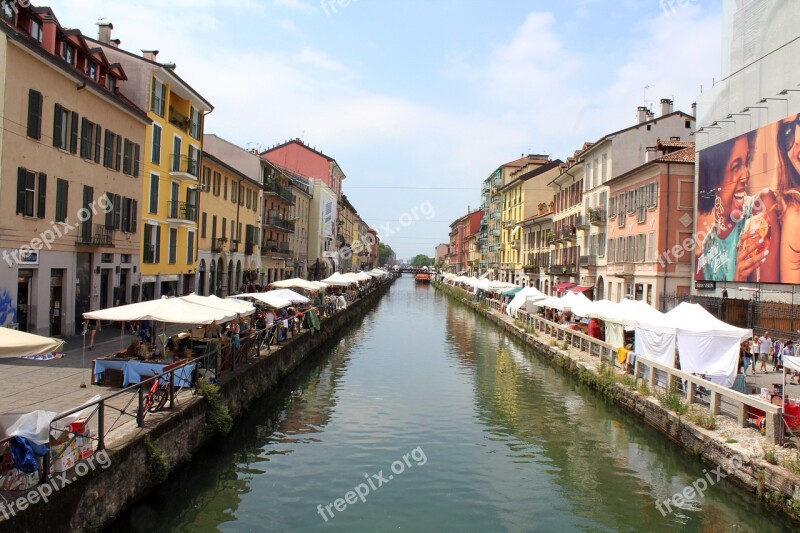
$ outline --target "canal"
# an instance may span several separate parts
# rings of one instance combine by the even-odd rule
[[[344,531],[573,531],[791,531],[791,523],[747,493],[722,480],[709,488],[705,495],[663,514],[656,506],[706,475],[701,463],[523,346],[505,337],[498,328],[429,286],[417,286],[405,275],[369,314],[342,333],[341,338],[250,409],[230,435],[203,450],[165,484],[112,524],[113,531],[305,531],[326,529]]]

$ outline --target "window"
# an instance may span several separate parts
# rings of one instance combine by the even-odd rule
[[[232,203],[236,203],[237,201],[238,185],[236,182],[232,182],[231,187],[231,199]]]
[[[636,262],[644,262],[645,258],[646,244],[646,234],[642,233],[636,236]]]
[[[144,263],[158,263],[160,260],[160,225],[145,224],[144,229],[143,241],[144,249]]]
[[[191,230],[187,232],[187,249],[186,264],[190,265],[194,264],[194,240],[195,232]]]
[[[159,183],[159,176],[156,174],[151,174],[150,179],[149,212],[153,214],[158,214]]]
[[[690,120],[685,120],[685,128],[690,129],[692,128],[692,124]]]
[[[611,219],[615,218],[617,214],[617,197],[610,197],[609,201],[608,218]]]
[[[169,228],[169,237],[168,260],[169,264],[175,264],[177,259],[176,255],[177,249],[177,234],[178,236],[177,228]]]
[[[108,78],[108,87],[109,91],[114,92],[116,91],[117,84],[116,82],[116,78],[113,76],[109,75]]]
[[[612,238],[613,239],[609,239],[608,244],[608,262],[611,263],[615,262],[616,242],[616,240]]]
[[[635,238],[632,234],[631,236],[627,236],[626,249],[626,253],[625,262],[633,262],[635,259]]]
[[[215,244],[217,232],[217,217],[216,215],[212,215],[212,228],[211,234],[212,242],[212,246]]]
[[[651,262],[655,260],[655,232],[650,232],[649,235],[647,245],[647,261]]]
[[[221,174],[218,172],[214,171],[213,176],[214,177],[213,184],[213,193],[216,197],[220,195],[221,183]]]
[[[598,233],[598,243],[597,256],[601,257],[605,256],[606,242],[606,233]]]
[[[207,192],[210,191],[211,177],[211,170],[208,166],[204,167],[203,166],[203,170],[201,182],[201,186],[202,190]]]
[[[31,26],[30,33],[31,37],[38,41],[40,44],[42,41],[43,34],[42,31],[42,24],[37,20],[31,19]]]
[[[123,208],[122,231],[129,233],[137,233],[137,227],[138,203],[137,199],[123,198]]]
[[[93,80],[97,81],[97,64],[91,60],[86,60],[86,75]]]
[[[55,218],[55,222],[64,222],[67,220],[68,198],[68,189],[69,183],[65,180],[58,178],[57,179]]]
[[[616,262],[625,262],[625,237],[619,237],[617,240]]]
[[[228,196],[228,180],[227,175],[224,180],[223,197],[223,199],[227,200]]]
[[[69,147],[70,121],[70,112],[59,104],[55,103],[54,119],[53,146],[66,151]]]
[[[124,141],[123,172],[124,174],[138,177],[139,167],[140,146],[126,139]]]
[[[159,124],[153,123],[153,130],[151,152],[151,162],[155,164],[160,164],[161,160],[161,150],[162,128]]]
[[[174,136],[173,141],[173,149],[171,165],[171,170],[177,172],[181,171],[181,138],[177,136]]]
[[[81,158],[88,160],[93,160],[98,164],[100,161],[100,149],[101,145],[100,140],[102,129],[99,125],[95,124],[84,117],[81,123]]]
[[[658,191],[658,182],[654,182],[648,185],[650,190],[649,193],[649,200],[648,207],[657,207]]]
[[[166,86],[159,80],[155,77],[153,77],[151,91],[151,100],[150,111],[163,118],[164,114],[166,95]]]
[[[601,178],[601,182],[604,183],[608,180],[608,158],[607,154],[603,154],[602,157]]]
[[[39,173],[20,167],[18,169],[17,200],[16,213],[29,217],[45,218],[46,198],[46,188],[47,176],[43,173]]]
[[[199,176],[200,151],[198,148],[192,145],[189,145],[188,154],[188,164],[187,171],[191,174],[195,176]]]
[[[41,130],[43,98],[41,93],[35,90],[29,89],[28,107],[27,136],[37,140],[41,139]]]
[[[207,234],[206,230],[207,220],[207,215],[204,211],[201,215],[201,238],[205,239]]]
[[[200,141],[202,130],[202,115],[199,110],[197,110],[191,106],[190,111],[190,117],[189,134],[194,138]]]
[[[636,191],[634,190],[626,192],[627,196],[626,205],[628,213],[632,213],[635,211],[636,203]]]

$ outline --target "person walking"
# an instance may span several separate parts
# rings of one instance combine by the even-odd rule
[[[759,364],[759,370],[763,370],[764,373],[767,373],[766,362],[770,356],[773,345],[773,342],[768,331],[759,338],[758,347],[760,363]]]
[[[751,342],[749,338],[743,341],[741,345],[741,352],[743,373],[746,375],[749,367],[753,367],[753,375],[755,375],[755,368],[753,364],[753,359],[751,351]]]
[[[773,367],[773,372],[774,372],[782,368],[783,364],[783,357],[786,356],[792,357],[794,353],[793,341],[787,341],[780,353],[775,353],[775,361]]]
[[[95,319],[86,319],[83,324],[84,329],[89,335],[89,343],[90,345],[88,349],[92,350],[94,346],[94,339],[96,332],[99,328],[99,322]]]

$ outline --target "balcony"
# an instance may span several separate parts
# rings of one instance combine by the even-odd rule
[[[600,226],[605,224],[607,218],[605,209],[599,208],[589,209],[589,220],[592,225]]]
[[[574,274],[576,271],[576,265],[572,263],[569,264],[565,265],[564,266],[565,270],[564,273],[567,274]]]
[[[193,224],[197,224],[197,206],[186,202],[174,201],[169,201],[167,204],[167,218],[171,221],[176,221]]]
[[[489,232],[491,236],[500,236],[501,232],[501,230],[499,229],[493,229]]]
[[[246,242],[245,244],[244,251],[245,255],[253,255],[255,247],[255,244],[252,242]]]
[[[235,253],[239,251],[239,241],[237,240],[233,240],[230,242],[229,251],[231,253]]]
[[[113,228],[98,224],[84,224],[78,225],[79,233],[76,239],[76,244],[81,245],[105,247],[114,247],[113,236]]]
[[[185,132],[188,132],[190,124],[190,119],[186,116],[177,111],[170,105],[168,119],[169,123],[180,129]]]
[[[263,185],[264,192],[268,195],[273,195],[284,200],[286,202],[291,205],[295,205],[296,200],[289,187],[282,186],[273,182],[265,182]]]
[[[550,270],[551,274],[558,275],[564,274],[566,270],[564,265],[551,265]]]
[[[521,244],[521,243],[520,239],[515,239],[511,241],[511,245],[512,249],[519,250],[520,250]]]
[[[223,236],[222,238],[212,238],[211,248],[213,253],[220,253],[224,250],[224,246],[227,241]]]
[[[576,232],[574,227],[564,227],[561,231],[561,238],[562,242],[567,242],[576,240],[577,237]]]
[[[612,270],[616,276],[625,277],[632,277],[635,272],[635,267],[634,263],[630,262],[619,262],[614,265]]]
[[[263,221],[262,226],[292,233],[295,231],[295,224],[287,219],[279,216],[275,212],[270,212]]]
[[[199,173],[199,161],[192,159],[185,155],[175,154],[170,154],[170,176],[173,177],[195,181],[197,180]]]
[[[581,216],[577,216],[576,218],[575,225],[577,228],[588,228],[590,224],[589,223],[588,217]]]
[[[155,246],[151,245],[143,245],[143,263],[150,264],[154,264],[156,261]]]
[[[264,256],[279,258],[287,258],[292,255],[292,251],[290,250],[288,242],[266,241],[266,243],[261,246],[261,255]],[[366,255],[368,255],[367,251]]]
[[[556,236],[552,233],[548,233],[546,237],[546,242],[547,246],[554,245],[556,241]]]
[[[483,215],[480,222],[481,225],[487,225],[489,221],[489,216],[487,215]]]
[[[597,261],[598,259],[596,255],[584,255],[579,257],[579,265],[583,267],[593,267],[597,266]]]

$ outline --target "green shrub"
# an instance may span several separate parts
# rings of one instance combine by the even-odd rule
[[[548,342],[549,346],[553,347],[557,346],[557,344],[556,340],[552,339]]]
[[[800,475],[800,452],[795,452],[794,457],[788,457],[784,459],[782,463],[784,467],[791,471],[794,475]]]
[[[662,406],[673,411],[680,416],[684,414],[688,411],[688,405],[682,400],[682,396],[679,390],[675,388],[671,388],[663,393],[658,393],[657,397]]]
[[[202,381],[199,381],[196,392],[207,400],[209,407],[206,417],[206,430],[210,433],[219,433],[224,434],[230,432],[233,426],[233,419],[227,406],[220,401],[219,388],[217,385]]]
[[[146,448],[147,456],[146,460],[148,473],[151,486],[155,486],[161,484],[167,479],[169,472],[168,458],[165,452],[161,449],[152,440],[148,434],[144,438],[144,444]]]
[[[699,411],[695,411],[690,413],[688,417],[689,421],[699,426],[709,430],[714,430],[717,426],[717,420],[715,416],[709,412]]]
[[[645,380],[641,380],[643,381],[638,385],[637,390],[638,393],[643,396],[650,396],[651,392],[648,384]]]
[[[775,445],[769,449],[765,451],[764,458],[767,462],[774,465],[778,465],[778,460]]]

